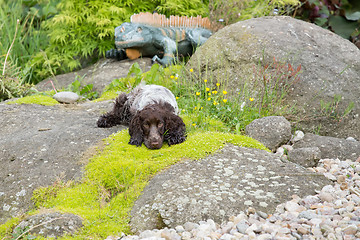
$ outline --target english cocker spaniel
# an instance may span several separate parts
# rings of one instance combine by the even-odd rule
[[[179,110],[177,105],[176,98],[170,90],[162,86],[154,85],[139,85],[128,94],[122,92],[116,99],[113,109],[99,118],[96,126],[106,128],[121,124],[129,126],[129,133],[131,137],[129,143],[133,145],[141,146],[143,142],[148,149],[160,149],[162,146],[164,141],[171,145],[182,143],[186,140],[186,128],[184,122],[178,115]]]

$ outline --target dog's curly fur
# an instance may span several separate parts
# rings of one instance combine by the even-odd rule
[[[116,98],[113,109],[109,112],[101,116],[97,122],[98,127],[110,127],[121,124],[125,125],[129,125],[129,133],[131,137],[129,144],[141,146],[143,142],[148,149],[158,149],[162,147],[164,140],[170,145],[182,143],[186,140],[186,128],[184,123],[181,118],[177,115],[178,107],[174,96],[169,90],[164,87],[155,85],[141,85],[128,94],[122,93]]]

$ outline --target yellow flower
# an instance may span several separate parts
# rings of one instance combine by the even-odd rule
[[[219,87],[220,85],[220,83],[216,83],[216,86]]]
[[[204,108],[202,107],[199,109],[202,110]]]
[[[204,81],[206,84],[208,80],[206,79],[204,79]]]
[[[206,91],[209,91],[210,89],[211,88],[206,88]]]
[[[249,99],[251,102],[254,101],[254,98],[249,98]]]
[[[196,123],[191,124],[195,127],[196,125]]]
[[[200,94],[200,92],[196,92],[196,95],[199,96]]]
[[[212,99],[210,97],[206,100],[210,101]]]
[[[227,101],[227,99],[223,99],[223,102],[226,103]]]
[[[218,104],[215,100],[213,103],[213,105],[217,105]]]
[[[208,95],[211,96],[211,93],[209,91]]]
[[[175,80],[179,79],[177,78],[179,77],[175,76]]]
[[[174,76],[172,75],[169,77],[172,79],[174,79]]]
[[[193,69],[191,67],[190,72],[193,72]]]
[[[224,90],[223,93],[225,96],[227,93],[227,91]]]
[[[198,108],[195,106],[194,109],[195,110]]]
[[[179,97],[176,97],[176,99],[179,99]]]
[[[185,109],[183,109],[182,112],[185,112]]]
[[[211,92],[213,93],[211,94],[215,94],[216,96],[217,92],[216,90]]]

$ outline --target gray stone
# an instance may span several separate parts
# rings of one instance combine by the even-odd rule
[[[305,148],[300,148],[294,149],[288,152],[288,160],[295,163],[305,167],[313,167],[317,166],[318,163],[321,158],[321,152],[319,148],[317,147],[309,147]]]
[[[83,226],[82,219],[78,216],[73,214],[67,213],[63,214],[58,212],[53,212],[51,213],[46,213],[34,215],[29,217],[23,221],[17,226],[16,226],[14,232],[18,229],[24,230],[25,228],[29,228],[29,234],[36,234],[42,236],[46,238],[55,238],[60,237],[66,234],[70,235],[74,234],[77,230]]]
[[[344,160],[349,159],[355,162],[360,155],[360,142],[356,141],[349,141],[345,139],[341,139],[333,137],[320,136],[313,134],[307,133],[302,140],[298,141],[293,145],[294,149],[302,148],[317,147],[321,150],[321,158],[325,159],[326,157],[331,159],[335,158],[339,158],[340,160]]]
[[[297,217],[300,218],[304,218],[308,220],[310,220],[319,216],[312,210],[307,210],[305,211],[300,212],[299,216]]]
[[[243,222],[238,223],[236,226],[237,231],[243,234],[245,234],[246,231],[249,227],[249,225],[244,222],[246,221],[241,221]]]
[[[97,127],[96,122],[100,114],[111,108],[111,101],[95,103],[91,102],[74,105],[67,105],[45,106],[33,104],[20,105],[16,104],[10,105],[0,103],[0,170],[1,187],[0,200],[0,223],[4,223],[9,218],[19,216],[29,210],[32,205],[31,197],[33,190],[41,186],[47,186],[53,184],[56,179],[62,176],[61,181],[78,180],[82,174],[82,165],[78,163],[83,158],[96,152],[93,148],[104,138],[124,128],[124,125],[106,129]]]
[[[194,73],[200,72],[202,76],[199,80],[216,76],[217,81],[223,81],[229,84],[229,95],[238,97],[243,88],[244,84],[255,87],[248,90],[254,94],[255,102],[261,92],[258,87],[263,79],[258,77],[254,71],[266,70],[270,74],[278,69],[274,63],[274,57],[279,63],[291,64],[295,69],[301,65],[298,81],[288,89],[289,94],[283,104],[290,106],[296,103],[297,116],[299,120],[298,129],[308,132],[319,130],[319,135],[345,138],[351,136],[360,140],[360,100],[359,96],[360,88],[360,50],[349,41],[329,31],[314,24],[284,16],[276,16],[274,17],[254,18],[227,26],[217,32],[200,47],[191,58],[187,66],[194,69]],[[320,118],[315,117],[320,111],[320,100],[326,103],[334,101],[335,94],[342,97],[337,110],[340,119],[334,120],[331,116]],[[350,102],[354,102],[354,108],[348,118],[342,118],[345,109]]]
[[[280,116],[271,116],[262,118],[253,121],[248,125],[246,127],[245,131],[247,135],[261,142],[265,146],[271,150],[274,151],[283,144],[288,142],[291,138],[291,127],[290,123],[284,117]]]
[[[59,92],[54,95],[53,96],[54,99],[61,103],[67,103],[69,104],[74,103],[79,99],[79,95],[73,92],[63,91],[64,92]]]
[[[315,190],[320,190],[325,185],[332,183],[322,175],[313,173],[300,166],[290,162],[283,163],[274,154],[260,150],[227,145],[218,153],[196,161],[185,161],[175,165],[155,176],[149,183],[135,203],[131,213],[130,225],[134,232],[155,228],[159,226],[172,228],[184,224],[185,231],[190,231],[192,224],[186,222],[197,222],[212,219],[216,222],[220,223],[225,221],[236,212],[245,211],[250,207],[268,214],[272,213],[278,204],[290,200],[292,195],[304,196],[315,193]]]

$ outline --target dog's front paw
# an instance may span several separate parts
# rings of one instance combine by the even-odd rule
[[[101,116],[98,120],[97,122],[97,126],[100,128],[108,128],[113,126],[109,123],[105,117]]]

